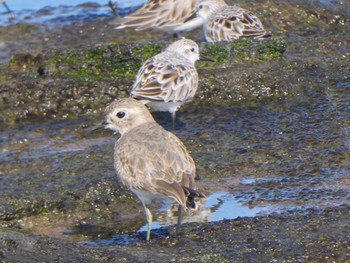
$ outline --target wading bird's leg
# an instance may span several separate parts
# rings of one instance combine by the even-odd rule
[[[144,205],[145,214],[146,212],[147,226],[147,235],[146,239],[147,241],[150,240],[150,230],[152,229],[150,229],[152,221],[152,215],[149,209],[145,206]]]
[[[182,207],[180,204],[178,207],[178,220],[176,228],[176,235],[178,235],[180,231],[180,226],[182,221],[183,211]]]
[[[172,127],[174,133],[175,130],[175,123],[176,115],[176,111],[175,111],[171,113],[172,117]]]

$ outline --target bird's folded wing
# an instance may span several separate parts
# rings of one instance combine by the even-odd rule
[[[136,30],[143,30],[149,28],[160,28],[164,27],[180,25],[184,23],[195,11],[195,0],[161,0],[163,1],[155,0],[150,0],[132,14],[128,15],[122,19],[117,20],[115,21],[119,24],[117,28],[118,29],[129,27],[136,27]]]
[[[137,99],[159,100],[167,102],[172,101],[179,101],[183,102],[192,98],[196,91],[198,84],[198,76],[195,68],[182,65],[175,65],[160,63],[158,63],[152,59],[147,61],[139,71],[135,82],[131,92],[131,96]]]
[[[216,41],[231,41],[237,39],[241,37],[253,37],[257,38],[259,37],[263,37],[266,33],[259,19],[255,15],[250,12],[246,10],[237,8],[234,12],[228,12],[225,14],[219,15],[213,19],[213,21],[207,24],[206,30],[206,34],[212,39]]]

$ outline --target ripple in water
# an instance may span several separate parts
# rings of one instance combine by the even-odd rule
[[[19,23],[28,23],[32,24],[35,23],[44,24],[52,26],[63,25],[68,25],[76,22],[91,21],[101,17],[113,17],[113,14],[108,5],[108,0],[94,0],[90,1],[84,0],[59,0],[55,1],[39,0],[34,1],[20,0],[8,0],[6,4],[13,14],[13,16],[8,13],[4,5],[0,4],[0,26],[4,26]],[[146,1],[144,0],[133,0],[125,1],[117,0],[117,12],[122,15],[129,13],[136,9]]]

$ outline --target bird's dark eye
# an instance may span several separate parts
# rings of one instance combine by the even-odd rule
[[[118,118],[123,119],[121,118],[125,117],[126,113],[121,111],[122,112],[118,112],[116,115]]]
[[[191,51],[194,52],[195,50],[195,48],[191,48]]]
[[[199,5],[199,9],[202,9],[203,7],[203,5]]]

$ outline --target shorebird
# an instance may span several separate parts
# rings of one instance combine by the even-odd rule
[[[202,18],[203,22],[203,29],[206,41],[209,42],[232,41],[242,37],[247,37],[260,38],[270,36],[265,30],[260,20],[251,12],[240,7],[227,5],[224,0],[207,0],[199,3],[196,13],[198,17]]]
[[[144,5],[134,12],[122,18],[117,18],[110,23],[117,25],[116,29],[121,29],[129,27],[133,27],[138,31],[146,29],[153,28],[168,32],[176,33],[189,31],[201,26],[203,22],[200,18],[194,15],[199,3],[202,0],[148,0]]]
[[[195,62],[200,59],[213,61],[200,55],[198,45],[192,40],[183,38],[173,43],[161,53],[147,60],[139,70],[130,94],[131,97],[142,101],[155,111],[168,111],[172,114],[173,128],[175,119],[176,112],[180,106],[189,101],[194,97],[198,86],[198,74],[195,67]]]
[[[136,195],[143,205],[146,214],[147,224],[147,240],[150,240],[150,228],[152,221],[152,216],[151,212],[146,206],[155,200],[174,200],[179,204],[178,213],[178,221],[176,229],[177,234],[181,223],[182,209],[196,209],[195,197],[205,197],[202,193],[196,190],[194,179],[195,177],[195,164],[192,158],[179,138],[172,133],[167,131],[156,123],[146,106],[140,102],[131,98],[127,98],[113,102],[106,108],[105,113],[106,117],[104,122],[97,128],[105,128],[121,134],[115,145],[114,156],[114,163],[115,169],[122,183]]]

